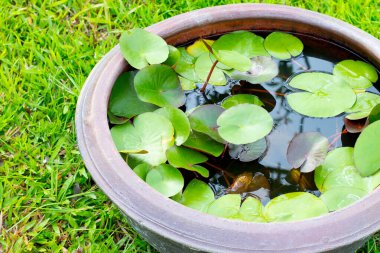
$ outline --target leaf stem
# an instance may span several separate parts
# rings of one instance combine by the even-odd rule
[[[218,60],[216,60],[213,64],[205,81],[205,82],[202,87],[200,91],[201,92],[203,93],[205,90],[208,83],[215,68],[218,62]]]
[[[256,92],[261,93],[267,93],[271,94],[271,92],[267,91],[268,90],[264,90],[249,88],[245,88],[241,90],[243,90]],[[278,96],[285,96],[285,93],[275,92],[272,93],[274,94]]]
[[[309,70],[308,69],[308,68],[304,66],[296,60],[293,58],[291,58],[292,63],[296,64],[298,66],[304,70],[305,71]]]
[[[221,168],[211,163],[207,162],[205,162],[205,164],[215,169],[220,171],[227,176],[231,178],[235,178],[235,176]]]

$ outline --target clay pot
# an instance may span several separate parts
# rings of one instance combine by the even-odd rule
[[[112,86],[119,75],[129,68],[117,45],[97,64],[87,79],[79,98],[76,114],[76,128],[79,147],[86,166],[97,184],[121,210],[138,233],[154,247],[162,252],[272,252],[352,252],[363,244],[367,238],[380,229],[380,189],[376,190],[358,202],[344,209],[316,218],[295,222],[260,224],[223,219],[204,214],[186,207],[166,198],[142,181],[128,166],[119,154],[112,140],[107,119],[107,105]],[[237,30],[279,30],[309,35],[336,43],[352,50],[380,69],[380,41],[355,27],[331,17],[301,9],[277,5],[253,4],[239,4],[207,8],[179,15],[149,27],[146,29],[161,36],[169,43],[175,45],[185,43],[203,36],[216,35]]]

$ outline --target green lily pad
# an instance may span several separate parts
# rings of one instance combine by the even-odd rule
[[[220,36],[222,37],[218,38],[212,46],[213,49],[218,51],[223,50],[234,51],[247,57],[250,58],[257,56],[268,56],[269,54],[265,49],[263,44],[264,40],[262,37],[258,36],[251,32],[247,31],[236,31]]]
[[[182,195],[182,197],[179,202],[184,205],[193,209],[198,210],[202,212],[206,212],[210,203],[211,203],[215,200],[213,191],[212,190],[206,183],[197,179],[193,179],[187,186]]]
[[[267,142],[265,138],[263,138],[255,142],[241,145],[228,144],[228,148],[229,154],[232,159],[238,159],[243,162],[249,162],[257,159],[261,157],[266,150],[267,148]]]
[[[301,172],[306,173],[311,172],[324,162],[328,150],[329,144],[328,139],[322,135],[318,132],[304,132],[298,134],[293,138],[289,144],[287,151],[287,159],[290,164],[295,168],[300,168]]]
[[[148,173],[152,168],[152,166],[151,165],[144,163],[140,163],[142,164],[137,165],[133,170],[141,179],[145,181],[146,179],[146,177]]]
[[[136,75],[134,80],[135,84],[135,88],[138,96],[142,101],[150,103],[157,105],[161,107],[169,106],[178,107],[183,105],[185,101],[185,96],[176,73],[173,69],[168,66],[164,65],[151,65],[139,71]]]
[[[194,66],[196,75],[204,82],[205,82],[208,76],[213,64],[213,62],[210,57],[210,53],[202,53],[197,59]],[[217,68],[214,68],[208,83],[213,85],[218,86],[226,85],[227,81],[225,75],[223,71]]]
[[[365,118],[369,116],[372,110],[376,105],[380,103],[380,97],[379,95],[368,92],[363,92],[365,93],[361,93],[357,94],[357,98],[355,104],[349,109],[345,112],[350,114],[346,116],[347,119],[352,120],[356,120]]]
[[[221,105],[224,109],[228,109],[234,106],[241,104],[254,104],[258,106],[264,106],[264,104],[257,96],[248,94],[236,94],[238,95],[233,95],[226,98],[222,101]]]
[[[219,51],[214,51],[214,54],[218,61],[227,66],[231,68],[235,69],[239,71],[247,71],[249,70],[251,66],[251,62],[249,58],[235,51],[221,50],[217,50]]]
[[[232,218],[250,222],[258,222],[263,223],[267,222],[263,216],[263,206],[260,200],[257,199],[252,197],[249,197],[245,199],[240,208],[238,215]]]
[[[209,159],[204,155],[194,150],[183,147],[174,146],[169,149],[168,149],[166,153],[169,164],[170,164],[175,167],[179,168],[183,168],[187,170],[198,172],[201,176],[206,177],[210,176],[209,175],[209,171],[205,168],[199,165],[195,165],[197,164],[205,162]]]
[[[235,106],[228,109],[221,114],[217,120],[218,132],[223,139],[233,144],[245,144],[255,142],[269,134],[272,129],[273,125],[273,120],[267,111],[259,106],[251,104],[241,104],[236,106]]]
[[[165,107],[157,110],[155,112],[167,118],[172,124],[174,128],[175,134],[175,144],[178,146],[182,145],[187,139],[189,137],[191,129],[190,127],[190,123],[185,113],[179,109],[171,107]]]
[[[303,45],[302,41],[293,35],[287,33],[281,32],[273,32],[267,36],[264,42],[264,46],[270,55],[281,60],[286,60],[291,58],[297,56],[302,53],[303,49]]]
[[[224,140],[219,136],[217,129],[217,120],[224,110],[223,108],[217,105],[211,104],[207,105],[202,105],[196,108],[192,111],[188,117],[190,122],[191,128],[195,131],[203,133],[209,136],[213,139],[224,144]]]
[[[291,79],[289,85],[294,88],[304,90],[307,92],[296,92],[286,96],[288,102],[291,108],[301,114],[313,117],[332,117],[338,115],[343,112],[352,107],[356,100],[356,95],[352,89],[341,80],[338,79],[332,75],[318,72],[311,72],[309,73],[303,73],[298,75]]]
[[[162,64],[165,64],[172,67],[173,66],[178,62],[181,56],[181,54],[179,50],[175,47],[170,45],[168,45],[169,50],[169,54],[167,60]]]
[[[190,135],[189,137],[183,145],[183,146],[187,147],[206,153],[214,156],[215,157],[219,157],[222,153],[224,150],[224,145],[219,142],[216,141],[207,135],[193,131]]]
[[[139,114],[146,112],[150,112],[156,110],[158,107],[152,104],[143,102],[138,98],[135,90],[133,81],[135,76],[135,72],[126,72],[119,76],[114,85],[112,89],[109,101],[109,110],[112,114],[116,116],[121,117],[131,118]]]
[[[345,167],[340,169],[336,169],[329,174],[323,184],[323,188],[325,192],[328,192],[330,189],[342,187],[351,187],[361,189],[366,191],[368,187],[368,183],[366,179],[360,175],[358,171],[355,166],[347,166]]]
[[[146,182],[155,189],[162,194],[167,197],[171,197],[182,191],[184,184],[184,179],[180,171],[174,167],[170,165],[166,164],[162,164],[158,166],[151,169],[147,174],[146,178]]]
[[[271,200],[266,206],[264,210],[264,215],[268,221],[275,222],[297,221],[319,216],[328,213],[328,210],[324,202],[317,197],[309,193],[303,192],[294,192],[281,195]]]
[[[119,43],[120,45],[120,50],[123,56],[128,62],[131,66],[137,69],[141,69],[151,64],[159,64],[163,62],[167,59],[169,54],[169,50],[168,46],[165,41],[160,37],[152,33],[146,31],[140,28],[136,28],[122,33]],[[140,43],[143,41],[145,43]]]
[[[320,198],[326,205],[329,211],[335,211],[343,208],[359,200],[368,194],[367,193],[367,192],[363,190],[357,188],[347,187],[341,187],[337,188],[334,188],[327,191],[320,196]]]
[[[344,60],[335,65],[333,70],[333,74],[343,79],[354,89],[365,89],[371,87],[373,82],[374,84],[378,79],[377,70],[371,65],[362,61],[348,60]]]
[[[114,126],[111,130],[111,135],[119,152],[126,153],[130,153],[130,156],[136,159],[147,163],[153,166],[166,162],[166,157],[165,152],[173,143],[174,130],[172,125],[169,120],[162,116],[155,113],[148,112],[139,115],[135,119],[133,125],[129,122],[125,124]]]
[[[199,77],[197,75],[195,71],[195,64],[196,58],[195,58],[188,54],[186,50],[182,47],[177,49],[181,52],[181,56],[179,60],[174,67],[175,72],[179,74],[182,77],[190,81],[197,82],[201,81]]]
[[[219,198],[210,204],[208,208],[207,213],[215,216],[226,218],[234,217],[234,216],[238,215],[240,209],[241,199],[240,194],[228,194]]]
[[[279,71],[279,68],[276,62],[270,57],[263,56],[259,56],[251,59],[251,66],[246,72],[242,72],[238,70],[231,71],[231,78],[238,80],[244,80],[249,82],[253,84],[257,84],[269,81],[278,75]]]
[[[187,53],[195,58],[206,52],[208,53],[209,51],[207,47],[206,48],[205,43],[211,47],[213,45],[214,41],[215,40],[200,39],[196,41],[191,45],[186,48]]]
[[[360,135],[355,144],[354,151],[354,158],[355,164],[359,172],[363,176],[369,176],[377,172],[380,168],[380,157],[378,151],[380,148],[380,121],[376,121],[365,128]]]
[[[192,90],[196,89],[196,85],[195,82],[180,76],[179,77],[180,83],[183,90]]]
[[[325,192],[323,185],[326,179],[330,173],[336,170],[340,170],[345,167],[354,165],[353,154],[355,150],[351,147],[340,147],[342,148],[337,148],[329,152],[326,157],[322,165],[318,167],[315,171],[314,178],[315,183],[317,187],[321,192]]]
[[[373,107],[373,108],[370,113],[368,118],[369,124],[370,124],[376,121],[380,120],[380,103]]]

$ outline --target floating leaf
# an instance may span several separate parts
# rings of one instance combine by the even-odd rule
[[[174,66],[179,60],[181,56],[181,54],[179,50],[175,47],[170,45],[168,45],[169,50],[169,54],[167,60],[162,64],[165,64],[169,66]]]
[[[213,64],[213,62],[210,57],[209,53],[202,53],[197,59],[195,63],[195,72],[197,75],[203,82],[206,81]],[[217,86],[226,85],[227,81],[225,75],[223,71],[217,68],[215,68],[212,73],[208,83]]]
[[[267,222],[263,216],[263,206],[260,200],[257,199],[252,197],[247,197],[244,201],[241,206],[239,212],[236,216],[230,218],[251,222],[259,222],[263,223]]]
[[[157,105],[161,107],[168,106],[178,107],[184,104],[185,100],[185,96],[176,73],[173,69],[165,65],[151,65],[139,71],[136,75],[134,80],[135,84],[135,88],[138,96],[142,101],[151,103]]]
[[[141,179],[145,181],[146,179],[146,177],[148,173],[152,168],[152,166],[151,165],[144,163],[140,163],[142,164],[137,165],[133,170]]]
[[[373,107],[373,108],[370,113],[369,118],[368,116],[368,120],[370,124],[376,121],[380,120],[380,103]]]
[[[224,150],[224,145],[214,140],[210,137],[207,135],[201,133],[197,133],[195,131],[191,133],[189,137],[183,145],[184,146],[203,152],[214,156],[215,157],[219,157],[222,153]]]
[[[373,82],[374,84],[378,79],[377,70],[371,65],[362,61],[348,60],[344,60],[335,65],[333,70],[333,74],[343,79],[354,89],[365,89],[371,87]]]
[[[241,198],[239,194],[229,194],[221,197],[216,200],[210,204],[208,208],[207,213],[215,216],[226,218],[234,217],[235,216],[239,213],[241,201]]]
[[[320,198],[326,205],[329,211],[335,211],[343,208],[359,200],[368,194],[367,193],[367,192],[363,190],[357,188],[347,187],[341,187],[337,188],[334,188],[327,191],[320,196]]]
[[[129,122],[125,124],[114,126],[111,130],[112,137],[119,152],[127,153],[131,153],[130,156],[154,166],[166,162],[166,157],[165,153],[167,148],[173,144],[173,140],[174,130],[172,125],[169,120],[162,116],[155,113],[147,112],[136,117],[133,125]],[[140,155],[141,151],[146,151]]]
[[[172,124],[174,128],[175,132],[175,142],[177,146],[181,145],[186,141],[189,136],[191,130],[190,127],[190,123],[185,113],[182,111],[176,108],[170,107],[166,107],[156,110],[155,112],[168,119]]]
[[[285,60],[297,56],[302,53],[303,49],[303,45],[301,40],[294,36],[290,34],[281,32],[273,32],[267,36],[264,42],[265,49],[267,50],[270,55],[281,60]]]
[[[257,56],[268,56],[268,52],[265,49],[263,44],[264,40],[262,37],[258,36],[251,32],[247,31],[236,31],[220,36],[211,47],[215,50],[224,50],[235,51],[249,58]]]
[[[233,95],[226,98],[222,101],[221,105],[224,109],[228,109],[234,106],[241,104],[254,104],[259,106],[263,106],[264,104],[257,96],[248,94],[236,94],[238,95]]]
[[[241,104],[230,108],[221,114],[217,120],[217,125],[219,126],[218,131],[221,137],[225,140],[231,143],[236,144],[245,144],[255,142],[269,134],[273,126],[273,120],[267,111],[259,106],[251,104]]]
[[[229,193],[240,193],[253,192],[258,190],[262,188],[270,190],[270,185],[268,179],[261,173],[257,173],[254,175],[250,172],[243,172],[236,177],[231,185],[228,190]]]
[[[329,152],[326,157],[322,165],[318,167],[315,171],[314,178],[317,188],[322,192],[326,190],[322,187],[328,175],[335,170],[339,170],[345,167],[354,165],[353,154],[355,150],[351,147],[340,147],[342,148],[337,148]]]
[[[363,176],[369,176],[377,172],[380,168],[380,157],[377,151],[380,150],[380,121],[376,121],[365,128],[360,135],[356,142],[354,149],[354,158],[355,164],[359,172]]]
[[[196,164],[202,163],[207,161],[208,159],[206,156],[196,151],[183,147],[174,146],[169,149],[168,149],[166,153],[167,157],[168,160],[171,165],[178,168],[183,168],[192,171],[198,172],[201,176],[206,177],[210,176],[209,175],[209,171],[205,168]]]
[[[127,72],[120,75],[116,81],[112,89],[109,101],[109,110],[113,115],[121,117],[131,118],[139,114],[146,112],[150,112],[156,110],[158,107],[152,104],[143,102],[138,98],[135,90],[133,81],[135,76],[135,72]]]
[[[204,53],[208,53],[209,51],[207,47],[206,48],[205,43],[209,45],[211,48],[212,44],[213,46],[214,40],[200,39],[196,41],[192,44],[193,45],[188,46],[186,50],[188,53],[190,55],[196,58],[197,57]]]
[[[251,62],[249,58],[235,51],[221,50],[217,50],[219,51],[214,51],[214,54],[218,60],[218,61],[231,68],[235,69],[239,71],[247,71],[249,70],[251,66]]]
[[[129,119],[127,118],[122,117],[118,117],[114,115],[109,111],[107,113],[108,119],[111,124],[115,124],[118,125],[126,123]]]
[[[277,222],[296,221],[319,216],[328,213],[328,210],[324,202],[317,197],[309,193],[303,192],[294,192],[281,195],[271,200],[266,206],[264,210],[264,215],[268,221]]]
[[[255,142],[241,145],[228,144],[229,152],[230,157],[233,159],[238,159],[243,162],[249,162],[257,159],[262,156],[262,154],[266,151],[267,147],[267,142],[265,138],[263,138]]]
[[[301,168],[301,172],[305,173],[313,171],[317,167],[323,163],[326,157],[329,144],[328,139],[320,134],[319,132],[306,132],[298,134],[293,138],[289,144],[287,151],[287,159],[290,164],[295,168]]]
[[[146,177],[146,182],[155,189],[165,196],[169,197],[173,196],[182,191],[184,184],[184,179],[180,171],[172,166],[167,164],[162,164],[156,167],[155,167],[149,171]]]
[[[123,56],[128,62],[131,66],[137,69],[141,69],[151,64],[159,64],[163,62],[167,59],[169,54],[169,50],[168,46],[165,41],[160,37],[152,33],[150,33],[140,28],[136,28],[122,33],[119,43],[120,43],[120,49]],[[143,41],[145,43],[140,43]]]
[[[188,54],[186,50],[182,47],[177,49],[181,52],[181,54],[180,58],[176,65],[174,67],[175,72],[176,72],[181,76],[186,79],[191,81],[196,82],[200,81],[200,79],[195,72],[194,65],[196,58],[195,58]]]
[[[279,68],[276,62],[270,57],[263,56],[259,56],[251,59],[251,66],[246,72],[242,72],[238,70],[234,70],[231,74],[231,78],[238,80],[244,80],[249,82],[255,84],[266,82],[271,80],[279,74]]]
[[[193,130],[206,134],[216,141],[223,143],[224,141],[219,135],[217,129],[217,120],[218,118],[224,110],[223,108],[217,105],[210,104],[204,105],[198,107],[193,110],[189,116],[190,125]]]
[[[180,83],[183,90],[192,90],[196,89],[196,87],[195,82],[188,79],[184,78],[180,76],[179,77]]]
[[[380,97],[379,95],[368,92],[363,92],[365,93],[361,93],[357,94],[357,98],[355,104],[349,109],[345,112],[350,114],[346,116],[347,119],[352,120],[356,120],[365,118],[369,116],[371,112],[371,111],[376,105],[380,103]]]
[[[368,118],[364,118],[356,120],[351,120],[347,118],[344,118],[344,122],[346,130],[350,133],[358,133],[362,132],[362,131],[369,123],[367,119]]]
[[[339,187],[351,187],[360,189],[365,190],[368,188],[367,181],[365,178],[361,177],[361,176],[355,166],[347,166],[345,167],[340,169],[336,169],[329,174],[323,184],[323,189],[327,192],[331,189]]]
[[[214,194],[211,188],[205,183],[197,179],[193,179],[187,186],[183,193],[181,200],[179,202],[184,205],[193,209],[198,210],[202,212],[206,212],[210,203],[214,201]]]
[[[342,81],[329,74],[317,72],[311,72],[309,73],[303,73],[298,75],[291,79],[289,85],[294,88],[304,90],[307,92],[298,92],[290,94],[286,96],[288,102],[292,109],[303,115],[314,117],[332,117],[338,115],[343,112],[352,107],[356,100],[356,95],[352,89]]]

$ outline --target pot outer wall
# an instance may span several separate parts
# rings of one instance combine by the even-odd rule
[[[361,246],[367,238],[380,229],[380,190],[376,190],[363,199],[344,209],[316,218],[295,222],[259,224],[223,219],[200,213],[164,197],[142,181],[128,166],[118,153],[111,137],[107,120],[107,109],[110,92],[117,77],[129,68],[117,45],[97,64],[88,77],[79,97],[76,114],[76,129],[79,148],[86,166],[97,184],[121,210],[138,233],[160,252],[315,252],[352,252]],[[207,8],[179,15],[148,27],[147,30],[163,37],[169,44],[178,45],[203,37],[239,30],[267,31],[278,30],[309,35],[336,43],[352,50],[380,69],[380,41],[355,27],[331,17],[302,9],[277,5],[253,4],[239,4]]]

